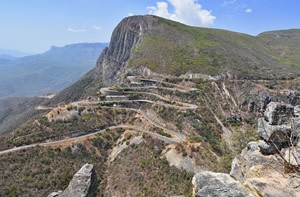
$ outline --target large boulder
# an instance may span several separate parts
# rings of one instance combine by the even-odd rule
[[[299,111],[298,106],[295,107],[291,105],[277,102],[272,102],[268,104],[268,105],[264,114],[264,117],[258,120],[258,133],[260,137],[268,143],[272,143],[277,146],[276,148],[280,150],[283,146],[287,146],[288,143],[292,144],[297,143],[300,135],[300,122]]]
[[[273,142],[279,144],[284,143],[288,140],[292,130],[290,124],[288,125],[285,124],[281,125],[272,125],[263,118],[260,118],[258,121],[258,133],[260,137],[264,140],[269,142]]]
[[[300,196],[300,178],[299,174],[293,172],[291,167],[298,167],[300,163],[300,149],[297,145],[300,131],[300,108],[291,106],[287,104],[271,102],[267,107],[263,118],[258,119],[258,133],[262,139],[258,141],[249,143],[246,148],[242,150],[241,154],[236,156],[232,163],[230,175],[234,178],[239,181],[255,196],[282,197],[296,197]]]
[[[94,168],[94,166],[90,164],[86,164],[74,175],[73,179],[70,182],[67,188],[62,192],[61,191],[52,193],[47,197],[95,197],[97,194],[97,177]]]
[[[260,146],[262,145],[262,141],[258,142],[250,142],[244,150],[237,156],[235,158],[232,163],[230,175],[235,179],[239,181],[255,196],[282,197],[295,197],[300,196],[300,177],[296,174],[286,174],[285,169],[285,163],[283,159],[278,154],[274,154],[266,155],[262,154]],[[292,163],[298,160],[292,156],[290,160]],[[297,150],[294,150],[295,155],[299,156]],[[287,149],[283,149],[283,150],[288,156]],[[268,146],[268,143],[263,146]]]
[[[286,177],[261,177],[255,178],[255,177],[247,179],[244,184],[245,187],[251,191],[254,195],[254,196],[261,197],[299,197],[300,193],[299,189],[296,188],[299,187],[299,181],[294,178],[287,175]]]
[[[229,197],[227,196],[234,197],[251,197],[254,195],[252,195],[243,187],[241,183],[237,181],[232,178],[227,174],[221,173],[216,173],[207,171],[203,171],[205,172],[198,173],[194,176],[192,182],[194,186],[195,197]]]
[[[270,102],[267,107],[264,113],[264,117],[267,122],[269,122],[270,125],[277,125],[288,124],[290,121],[293,116],[294,118],[294,108],[292,105],[278,102]]]
[[[282,158],[277,155],[266,155],[262,154],[259,145],[261,144],[258,142],[250,142],[245,149],[242,150],[241,154],[237,155],[232,162],[230,174],[233,178],[243,183],[248,177],[255,176],[258,174],[261,176],[263,175],[267,175],[275,169],[280,172],[283,172],[284,170],[283,162]],[[260,169],[263,165],[264,167]],[[259,165],[259,170],[258,168]]]

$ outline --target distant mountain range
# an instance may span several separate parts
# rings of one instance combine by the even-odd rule
[[[17,57],[9,55],[4,54],[0,54],[0,60],[12,60],[17,59]]]
[[[0,69],[0,99],[3,98],[18,96],[33,96],[45,94],[51,92],[57,92],[68,86],[80,78],[81,76],[94,67],[99,56],[102,51],[109,44],[105,43],[83,43],[81,44],[73,44],[62,47],[53,47],[48,51],[42,54],[28,56],[17,58],[20,53],[7,53],[4,56],[5,50],[0,49]],[[7,49],[6,52],[10,52]]]
[[[7,58],[11,59],[9,58],[13,57],[15,58],[22,57],[30,55],[33,55],[30,53],[28,53],[16,50],[6,49],[0,48],[0,59],[3,58]]]

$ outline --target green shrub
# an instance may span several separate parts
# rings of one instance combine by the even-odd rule
[[[192,135],[193,136],[189,136],[189,140],[192,142],[201,142],[202,140],[200,136]]]

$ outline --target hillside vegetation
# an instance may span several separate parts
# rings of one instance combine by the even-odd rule
[[[276,57],[278,61],[291,65],[298,68],[300,67],[300,31],[299,29],[292,29],[288,30],[276,31],[265,32],[261,34],[257,35],[264,43],[267,47],[271,48],[274,52]]]
[[[33,97],[35,98],[15,97],[17,98],[12,98],[0,100],[0,135],[4,134],[15,129],[25,122],[30,118],[33,116],[38,115],[40,112],[36,110],[35,111],[35,107],[45,101],[45,99],[41,98]]]
[[[283,35],[284,39],[278,39],[274,43],[271,36],[265,36],[272,33],[266,33],[256,37],[244,34],[224,30],[192,27],[183,24],[152,16],[147,17],[154,17],[155,21],[152,28],[144,36],[141,42],[134,50],[133,58],[128,63],[129,66],[145,65],[152,70],[161,73],[176,75],[184,74],[188,72],[215,75],[227,73],[234,75],[240,78],[254,79],[263,78],[285,78],[294,77],[296,73],[299,73],[300,64],[298,55],[300,40],[300,30],[279,31],[278,34]],[[285,49],[284,56],[277,51],[282,48]]]

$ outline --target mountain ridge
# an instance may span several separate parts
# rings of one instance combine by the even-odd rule
[[[241,33],[224,30],[205,28],[192,27],[176,22],[150,15],[143,16],[134,16],[128,17],[122,20],[115,29],[112,35],[109,47],[103,51],[97,62],[96,67],[74,84],[58,94],[54,100],[62,102],[74,100],[88,96],[88,94],[104,86],[116,84],[120,84],[126,75],[154,75],[158,74],[178,76],[187,73],[198,73],[215,76],[242,79],[289,79],[298,77],[300,74],[300,62],[287,62],[283,60],[281,54],[278,54],[272,47],[268,48],[266,39],[262,39],[261,36],[253,36]],[[83,92],[81,96],[75,93],[79,91]]]
[[[27,56],[33,54],[31,53],[26,52],[10,49],[8,49],[0,48],[0,55],[6,55],[10,56],[17,57],[17,58]]]

